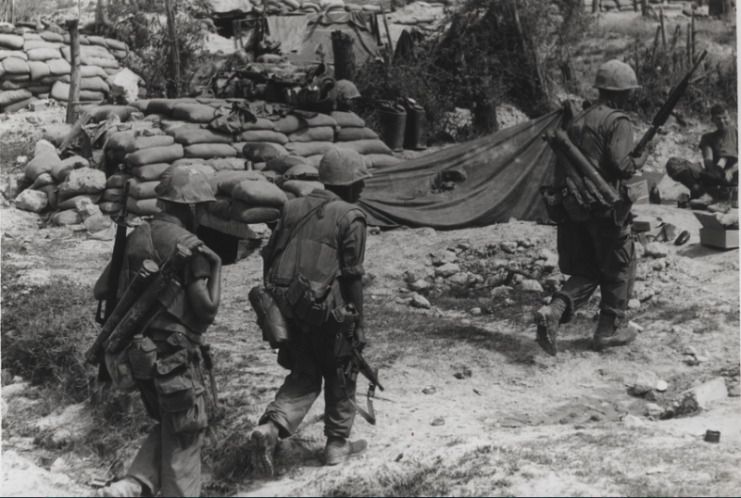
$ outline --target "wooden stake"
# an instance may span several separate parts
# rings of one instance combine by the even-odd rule
[[[695,12],[693,7],[691,18],[691,30],[690,51],[690,64],[694,64],[695,60]]]
[[[172,79],[170,85],[169,97],[173,98],[177,96],[180,88],[180,62],[179,51],[175,28],[175,22],[174,13],[172,7],[172,0],[165,0],[165,5],[167,18],[168,30],[170,41],[170,59]]]
[[[663,4],[661,4],[660,9],[660,22],[662,41],[662,48],[666,49],[667,43],[665,27],[664,13]]]
[[[382,3],[380,5],[381,13],[383,20],[388,42],[388,60],[389,68],[392,64],[393,60],[393,53],[394,55],[392,40],[384,8]]]
[[[651,67],[654,67],[656,62],[657,49],[658,49],[659,42],[661,31],[661,26],[658,26],[656,32],[652,50],[651,63]]]
[[[79,100],[81,75],[80,66],[79,19],[74,19],[66,22],[70,35],[71,70],[70,85],[66,117],[66,124],[72,124],[75,122],[75,107]]]
[[[692,64],[691,41],[692,36],[691,33],[692,29],[691,24],[688,23],[687,27],[686,48],[686,57],[689,65],[691,66]]]
[[[672,39],[671,46],[671,50],[672,54],[675,51],[677,42],[680,35],[681,30],[681,26],[677,25]]]
[[[592,7],[591,9],[592,13],[598,13],[600,9],[600,0],[592,0]]]
[[[641,0],[641,8],[642,16],[648,16],[648,0]]]

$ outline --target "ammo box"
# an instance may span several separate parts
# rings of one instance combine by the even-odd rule
[[[714,214],[697,212],[693,212],[695,216],[703,226],[700,230],[700,243],[704,245],[724,249],[739,248],[739,230],[728,230],[718,221]]]

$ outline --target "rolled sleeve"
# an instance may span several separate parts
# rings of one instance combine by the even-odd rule
[[[607,145],[606,157],[610,168],[616,176],[625,179],[631,178],[635,173],[637,169],[633,158],[630,154],[633,148],[633,132],[631,122],[625,117],[616,120],[613,126],[613,130]]]
[[[366,223],[364,218],[348,213],[348,215],[340,221],[341,244],[340,251],[341,256],[340,267],[342,276],[347,277],[360,277],[365,274],[364,265],[363,267],[366,241]]]

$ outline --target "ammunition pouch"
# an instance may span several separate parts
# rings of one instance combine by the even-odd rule
[[[552,221],[558,224],[565,222],[568,218],[568,214],[564,207],[562,195],[551,186],[542,186],[540,189],[540,193],[546,209],[547,214]]]
[[[112,380],[114,386],[119,390],[123,392],[131,392],[137,387],[128,356],[127,347],[124,350],[116,354],[106,353],[104,359],[107,368]]]
[[[200,361],[195,361],[196,357],[200,360],[200,354],[196,348],[191,352],[184,348],[166,357],[157,360],[154,380],[154,384],[159,400],[159,407],[163,415],[171,418],[175,434],[198,431],[207,427],[207,417],[204,396],[205,389],[202,384],[202,376],[200,370]]]
[[[286,294],[286,298],[292,309],[293,317],[302,322],[308,325],[317,327],[323,325],[327,321],[330,311],[328,308],[329,299],[332,293],[332,286],[318,283],[309,280],[300,273],[297,273],[288,288]]]
[[[566,186],[562,191],[563,209],[571,220],[575,222],[585,222],[594,219],[592,212],[584,205],[578,192],[574,192]]]
[[[154,378],[155,367],[157,359],[157,346],[151,339],[140,334],[134,337],[130,346],[126,350],[133,377],[138,380],[149,380]]]
[[[288,341],[288,327],[287,322],[276,301],[268,290],[264,286],[260,285],[251,289],[248,295],[249,300],[257,316],[257,323],[262,331],[262,337],[264,341],[269,342],[271,348],[276,349],[282,344]]]

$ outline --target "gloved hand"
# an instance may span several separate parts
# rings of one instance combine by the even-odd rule
[[[364,327],[361,325],[356,325],[354,330],[353,337],[354,346],[358,349],[358,351],[362,352],[366,344],[366,340],[364,332]]]

